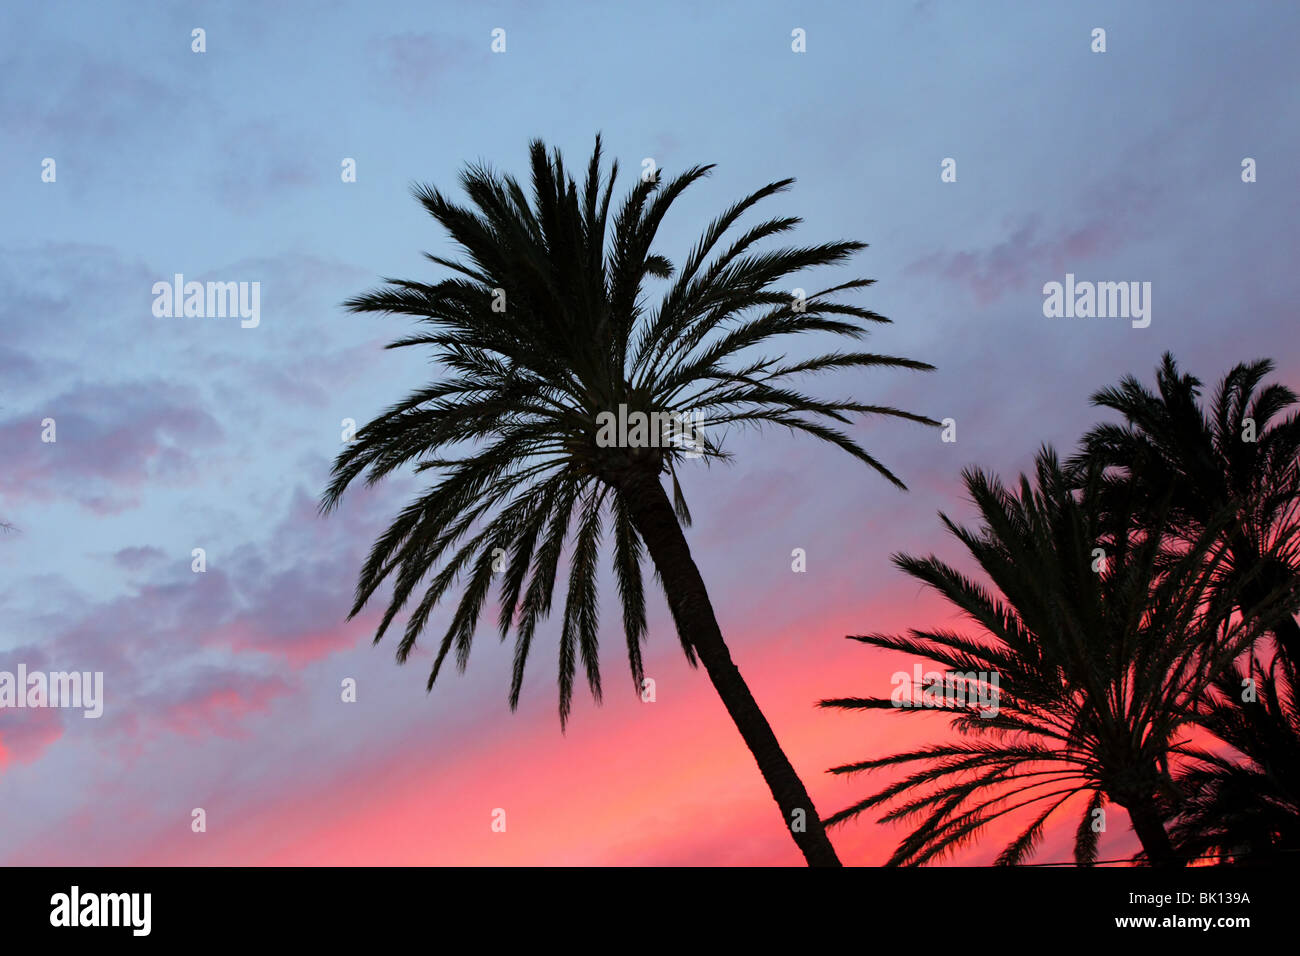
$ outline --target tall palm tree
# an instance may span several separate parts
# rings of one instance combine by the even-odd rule
[[[1074,851],[1077,862],[1090,865],[1096,854],[1095,812],[1111,802],[1124,808],[1150,862],[1169,867],[1180,862],[1165,825],[1176,793],[1168,768],[1195,699],[1260,632],[1262,615],[1242,621],[1230,614],[1236,594],[1213,586],[1223,560],[1217,523],[1173,561],[1161,539],[1115,509],[1104,513],[1099,505],[1099,472],[1094,471],[1081,493],[1050,447],[1037,455],[1035,480],[1021,476],[1018,490],[977,469],[964,472],[964,483],[979,512],[980,526],[972,531],[940,516],[994,585],[990,589],[936,557],[894,556],[899,568],[938,592],[976,628],[972,634],[950,629],[913,630],[905,635],[864,635],[851,638],[871,646],[899,651],[940,664],[945,686],[970,688],[949,698],[951,725],[970,738],[831,768],[836,774],[909,767],[906,777],[827,819],[828,826],[877,808],[886,810],[882,821],[917,820],[888,863],[920,864],[954,850],[1000,818],[1024,819],[1024,828],[1002,849],[998,864],[1018,864],[1032,852],[1055,814],[1080,811]],[[821,706],[846,709],[891,709],[910,701],[873,697],[823,700]],[[972,701],[970,690],[996,700],[994,709]]]
[[[677,474],[686,461],[726,458],[715,431],[728,425],[781,426],[841,447],[900,488],[903,483],[839,427],[858,414],[892,416],[936,426],[933,420],[891,407],[809,396],[789,384],[794,376],[847,368],[931,369],[926,363],[850,349],[801,360],[764,352],[785,336],[821,333],[857,340],[883,316],[832,297],[872,283],[858,278],[805,297],[781,286],[801,271],[846,260],[864,244],[845,241],[758,251],[757,245],[798,225],[796,217],[767,218],[720,246],[732,226],[759,201],[785,190],[793,180],[769,183],[723,211],[676,268],[651,246],[670,204],[713,167],[698,165],[665,183],[643,176],[609,220],[617,163],[604,177],[599,136],[580,190],[559,155],[535,140],[530,147],[532,196],[513,177],[473,164],[460,177],[471,206],[457,205],[433,187],[418,187],[414,195],[465,252],[463,261],[427,256],[455,274],[433,283],[397,280],[346,302],[350,311],[413,315],[425,328],[389,346],[430,346],[446,373],[369,422],[337,460],[321,508],[328,512],[363,471],[371,484],[408,462],[437,476],[376,541],[360,574],[352,615],[359,613],[387,578],[394,584],[375,642],[421,586],[396,654],[404,662],[438,602],[460,582],[460,600],[439,645],[428,682],[430,690],[449,652],[464,669],[478,620],[494,583],[499,585],[498,627],[504,641],[513,624],[516,637],[509,705],[516,708],[537,623],[549,613],[561,555],[569,539],[568,583],[559,642],[559,713],[566,722],[579,660],[594,698],[600,699],[596,571],[603,532],[608,528],[633,684],[642,691],[646,608],[641,565],[647,554],[663,588],[685,655],[703,666],[755,759],[798,846],[810,865],[839,865],[811,800],[729,653],[682,528],[690,519]],[[613,440],[604,429],[622,410],[627,416],[661,414],[654,436]],[[654,309],[648,307],[650,278],[668,282]]]
[[[1124,423],[1097,425],[1084,436],[1081,452],[1071,462],[1077,467],[1088,461],[1117,469],[1121,486],[1136,488],[1149,502],[1166,501],[1170,508],[1170,532],[1184,541],[1195,540],[1215,515],[1229,510],[1238,520],[1228,525],[1226,577],[1246,579],[1239,592],[1243,605],[1262,606],[1270,594],[1300,576],[1300,414],[1283,415],[1299,401],[1293,390],[1276,383],[1261,385],[1274,366],[1266,360],[1237,364],[1223,378],[1208,409],[1200,406],[1201,381],[1180,371],[1173,356],[1166,352],[1156,373],[1155,393],[1129,375],[1116,387],[1101,389],[1091,398],[1094,405],[1118,411]],[[1294,604],[1277,617],[1272,631],[1292,667],[1300,666],[1300,626],[1294,616],[1298,608]]]
[[[1266,664],[1252,653],[1247,661],[1223,673],[1215,683],[1214,693],[1198,704],[1197,721],[1231,749],[1207,746],[1185,749],[1186,762],[1177,775],[1177,785],[1185,797],[1169,832],[1180,854],[1186,858],[1213,856],[1221,862],[1246,863],[1276,861],[1281,853],[1300,853],[1300,712],[1295,695],[1294,674],[1288,674],[1283,659],[1276,655]]]

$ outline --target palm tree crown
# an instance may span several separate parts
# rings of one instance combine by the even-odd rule
[[[492,583],[500,578],[500,635],[516,623],[516,650],[509,704],[516,706],[536,625],[549,612],[563,545],[575,525],[560,645],[560,717],[567,719],[578,660],[598,700],[596,571],[602,532],[609,526],[632,677],[640,689],[646,612],[641,569],[643,550],[626,501],[636,478],[671,471],[679,516],[688,515],[675,472],[686,457],[723,457],[713,431],[730,423],[783,426],[834,443],[901,486],[892,473],[839,428],[854,412],[933,421],[890,407],[810,397],[787,384],[795,375],[848,367],[932,368],[926,363],[860,351],[841,351],[793,362],[755,352],[780,336],[821,332],[857,341],[867,324],[889,321],[869,310],[830,299],[834,293],[865,288],[872,280],[847,281],[800,300],[776,284],[802,269],[839,262],[865,246],[853,241],[754,252],[758,241],[790,231],[800,220],[781,216],[754,225],[712,257],[726,233],[758,201],[787,189],[792,179],[766,185],[730,207],[710,225],[678,270],[650,247],[672,201],[713,167],[695,166],[665,184],[641,180],[608,223],[617,162],[603,183],[599,137],[581,191],[539,140],[531,143],[532,203],[516,180],[477,164],[460,179],[473,207],[457,205],[430,187],[416,189],[418,200],[464,250],[465,262],[427,256],[458,275],[435,283],[397,280],[345,303],[353,311],[414,315],[426,328],[389,346],[429,345],[449,374],[412,394],[367,424],[337,460],[322,508],[334,508],[350,482],[365,471],[371,484],[408,462],[439,477],[399,515],[373,547],[361,573],[352,614],[358,613],[389,576],[394,590],[375,637],[376,643],[439,560],[443,562],[411,612],[397,655],[405,660],[436,604],[464,577],[460,601],[438,648],[429,687],[452,649],[462,669]],[[630,412],[703,415],[708,430],[695,447],[599,447],[597,418],[623,405]],[[653,310],[646,309],[646,279],[674,279]]]
[[[1096,814],[1108,801],[1125,807],[1151,861],[1171,865],[1176,859],[1165,825],[1173,786],[1168,767],[1195,699],[1260,632],[1259,619],[1235,620],[1230,613],[1237,596],[1212,586],[1224,558],[1213,527],[1172,562],[1160,536],[1098,507],[1099,475],[1095,472],[1080,494],[1050,448],[1038,455],[1035,482],[1022,475],[1018,492],[976,469],[963,474],[982,523],[975,531],[942,519],[997,588],[990,590],[935,557],[895,556],[898,566],[939,593],[978,628],[974,635],[943,629],[853,638],[869,645],[900,651],[941,664],[944,673],[991,684],[998,708],[960,707],[950,714],[953,725],[975,741],[960,741],[832,768],[833,774],[916,766],[906,777],[826,820],[831,825],[873,808],[884,808],[883,821],[917,820],[889,862],[918,865],[966,843],[995,819],[1024,815],[1025,827],[1003,848],[998,863],[1019,863],[1034,850],[1051,819],[1070,804],[1080,813],[1074,852],[1078,863],[1091,863],[1097,850]],[[824,707],[880,710],[898,705],[891,698],[845,698],[822,701]]]
[[[1237,364],[1223,377],[1208,408],[1200,407],[1201,381],[1181,371],[1172,355],[1166,352],[1157,371],[1155,393],[1130,375],[1116,386],[1099,390],[1092,398],[1093,404],[1120,412],[1123,423],[1097,425],[1084,436],[1080,453],[1071,461],[1075,467],[1104,466],[1119,471],[1111,483],[1123,496],[1140,495],[1148,512],[1168,508],[1171,534],[1185,541],[1194,540],[1215,517],[1228,511],[1236,519],[1223,527],[1229,547],[1224,576],[1246,582],[1239,590],[1244,602],[1262,606],[1272,593],[1287,588],[1300,572],[1300,416],[1292,410],[1298,400],[1294,391],[1278,383],[1263,384],[1274,365],[1266,360]],[[1273,629],[1293,668],[1300,664],[1300,631],[1293,604],[1277,615]]]

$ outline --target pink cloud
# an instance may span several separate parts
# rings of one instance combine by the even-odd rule
[[[63,735],[63,724],[59,711],[48,708],[38,708],[11,710],[6,708],[0,715],[0,773],[11,763],[32,763]]]
[[[185,696],[169,705],[159,716],[160,723],[173,732],[187,736],[203,736],[209,734],[232,737],[246,737],[250,735],[243,721],[251,715],[267,713],[275,699],[293,693],[293,688],[288,682],[276,675],[261,676],[227,671],[217,671],[204,675],[187,689]]]

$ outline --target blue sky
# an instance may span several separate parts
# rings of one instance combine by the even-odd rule
[[[1067,447],[1096,417],[1086,397],[1127,372],[1147,377],[1166,348],[1210,383],[1236,361],[1271,355],[1289,385],[1300,377],[1294,301],[1300,143],[1299,7],[1281,3],[929,3],[362,4],[9,3],[0,43],[0,513],[22,529],[0,540],[0,670],[18,660],[105,671],[109,704],[98,725],[60,714],[0,715],[0,861],[28,860],[44,845],[52,862],[302,859],[263,837],[257,809],[338,791],[348,766],[392,767],[415,748],[434,771],[537,724],[558,749],[552,665],[539,659],[519,717],[505,712],[507,651],[485,643],[468,672],[425,697],[423,665],[394,668],[389,647],[369,648],[367,621],[342,623],[361,553],[414,486],[409,476],[350,500],[326,522],[313,512],[346,417],[366,421],[430,374],[422,356],[380,351],[403,321],[345,314],[338,303],[389,276],[431,277],[421,253],[455,252],[409,194],[412,181],[452,190],[461,165],[478,158],[519,174],[534,136],[583,163],[598,130],[629,187],[646,156],[670,172],[709,161],[718,167],[676,205],[660,235],[661,251],[676,260],[721,207],[772,179],[798,178],[766,211],[803,216],[802,241],[854,238],[871,243],[848,272],[878,279],[862,302],[895,320],[870,345],[936,364],[935,374],[841,375],[822,388],[958,421],[956,444],[902,423],[864,423],[857,434],[913,488],[902,496],[845,458],[783,436],[735,436],[738,464],[685,479],[697,524],[691,539],[716,602],[741,623],[737,659],[795,659],[813,692],[789,697],[777,682],[760,699],[807,751],[794,756],[807,777],[853,756],[860,736],[809,707],[829,666],[814,649],[839,638],[841,619],[919,625],[933,612],[887,564],[892,551],[944,548],[934,512],[963,513],[956,476],[969,463],[1012,474],[1046,440]],[[1153,323],[1043,317],[1041,286],[1070,272],[1082,279],[1152,282]],[[153,317],[151,284],[180,272],[189,279],[261,282],[262,323]],[[659,666],[683,681],[683,721],[714,719],[717,706],[701,676],[688,672],[657,608]],[[228,806],[226,837],[193,851],[185,824],[198,800]],[[619,723],[631,702],[604,731],[652,754],[673,746],[669,730]],[[570,788],[541,762],[525,799],[544,802]],[[366,688],[364,713],[340,711],[335,688],[346,674]],[[810,547],[809,576],[787,587],[790,547]],[[890,833],[858,833],[859,862],[876,860]],[[787,848],[763,830],[741,844],[779,860]],[[653,814],[679,829],[687,807],[665,794]],[[738,820],[764,804],[762,791],[732,793]],[[599,733],[601,716],[584,703],[572,734]],[[599,832],[581,861],[645,858],[603,849]],[[356,836],[347,851],[362,861],[391,859]],[[207,574],[190,572],[192,548],[207,549]],[[458,844],[444,859],[473,863],[477,850]],[[44,417],[58,422],[58,442],[39,441]],[[1258,182],[1241,182],[1242,158],[1257,160]],[[957,160],[957,182],[939,181],[943,158]],[[1106,29],[1107,52],[1090,51],[1092,28]],[[340,181],[342,159],[356,159],[357,183]],[[806,30],[806,53],[791,52],[792,29]],[[41,181],[43,158],[57,161],[57,182]],[[335,818],[303,844],[347,829]],[[206,30],[206,53],[191,52],[193,28]],[[496,27],[506,30],[506,53],[489,49]],[[838,807],[852,792],[815,792]],[[68,780],[98,781],[95,799]]]

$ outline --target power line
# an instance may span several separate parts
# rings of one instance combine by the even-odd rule
[[[1090,864],[1082,864],[1075,861],[1070,861],[1018,864],[1025,867],[1079,867],[1118,864],[1133,864],[1134,860],[1130,858],[1094,861]],[[1183,862],[1190,863],[1202,860],[1220,860],[1221,856],[1217,854],[1207,854],[1186,858]],[[1300,848],[1280,848],[1269,851],[1271,853],[1295,853],[1300,852]]]

